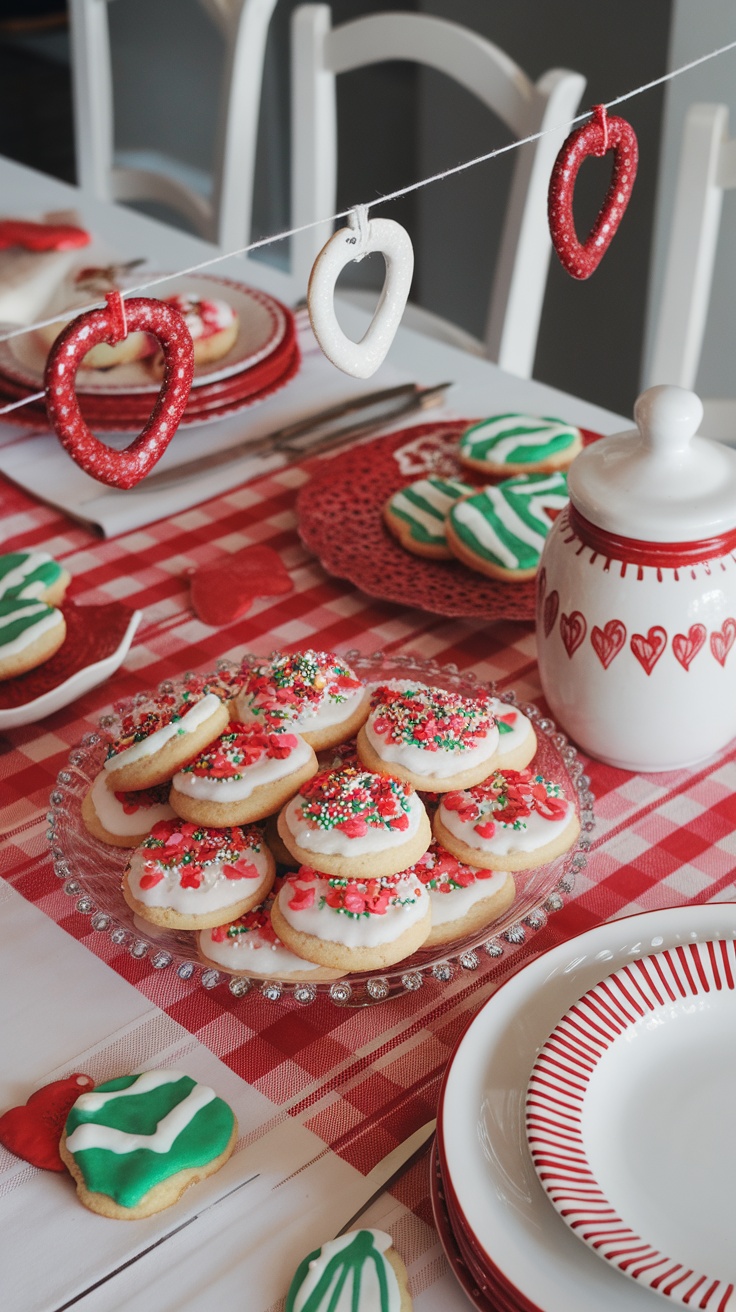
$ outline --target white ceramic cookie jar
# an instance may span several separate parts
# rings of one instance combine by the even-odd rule
[[[586,448],[572,463],[568,479],[570,503],[553,525],[542,552],[537,589],[537,641],[542,688],[555,720],[582,749],[606,763],[633,771],[663,771],[690,765],[724,747],[736,734],[736,451],[695,435],[703,415],[699,397],[676,386],[657,386],[640,395],[634,410],[638,429],[607,437]]]

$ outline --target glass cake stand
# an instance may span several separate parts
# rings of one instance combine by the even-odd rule
[[[519,944],[546,924],[548,914],[558,910],[574,885],[575,873],[586,865],[593,820],[593,800],[581,760],[564,735],[532,704],[518,704],[513,693],[499,694],[504,702],[517,706],[534,724],[539,748],[532,764],[535,771],[563,785],[575,802],[581,824],[580,837],[572,849],[546,866],[515,874],[516,899],[500,918],[473,935],[420,951],[387,970],[349,974],[335,982],[256,980],[203,965],[197,954],[195,933],[160,929],[134,916],[121,895],[121,876],[131,851],[106,845],[89,834],[81,819],[82,801],[105,758],[107,736],[117,734],[121,717],[134,706],[140,707],[157,695],[153,692],[139,694],[131,701],[114,705],[114,713],[100,719],[100,733],[87,734],[71,752],[51,792],[48,835],[56,873],[77,911],[90,918],[91,927],[140,960],[146,958],[154,969],[174,969],[183,980],[196,975],[205,990],[224,984],[236,998],[255,990],[272,1002],[289,998],[306,1005],[322,994],[338,1005],[361,1006],[377,1003],[395,995],[418,990],[427,982],[446,983],[459,973],[477,970],[485,957],[501,958],[508,944]],[[469,696],[496,689],[453,667],[409,656],[351,651],[344,658],[367,684],[398,678],[418,681]],[[157,692],[183,690],[190,674],[179,680],[164,682]],[[224,661],[219,667],[228,672],[236,667]]]

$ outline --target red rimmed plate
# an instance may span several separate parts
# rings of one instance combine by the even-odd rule
[[[383,525],[382,508],[389,496],[415,479],[432,475],[474,481],[456,458],[457,439],[474,419],[460,419],[419,425],[380,437],[328,460],[312,463],[310,481],[300,490],[297,502],[298,529],[305,546],[314,553],[329,574],[348,579],[368,595],[450,617],[483,620],[533,620],[535,611],[535,581],[503,582],[473,571],[458,561],[429,560],[406,551]],[[586,443],[597,440],[598,434],[582,431]]]
[[[281,302],[259,290],[232,280],[204,275],[174,277],[151,290],[151,296],[161,298],[186,292],[227,301],[238,314],[238,337],[228,354],[215,362],[196,366],[193,388],[225,379],[253,368],[279,347],[290,325],[293,331],[293,314]],[[157,393],[159,386],[144,362],[135,362],[106,370],[80,369],[77,390],[80,395],[111,396]],[[33,391],[42,387],[47,350],[36,334],[30,332],[0,343],[0,375]]]
[[[67,625],[67,636],[61,648],[50,660],[23,675],[0,682],[0,731],[36,722],[69,704],[106,679],[119,668],[126,656],[142,615],[120,602],[86,605],[78,605],[70,601],[61,606]]]

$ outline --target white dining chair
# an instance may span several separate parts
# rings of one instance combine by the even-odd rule
[[[269,25],[277,0],[198,0],[224,38],[225,57],[210,195],[203,195],[172,172],[147,168],[124,167],[115,161],[113,85],[107,0],[69,0],[72,80],[78,184],[87,192],[106,201],[154,201],[164,204],[189,222],[197,233],[226,250],[240,249],[250,240],[258,122],[264,55]]]
[[[726,190],[736,188],[736,140],[729,140],[729,108],[721,104],[693,104],[685,119],[661,297],[655,316],[651,357],[643,387],[669,382],[691,390],[695,386],[708,313],[724,194]],[[704,399],[704,415],[700,430],[703,435],[736,444],[736,399]]]
[[[471,92],[520,139],[537,131],[545,133],[538,141],[517,150],[501,243],[492,284],[485,337],[482,343],[457,326],[414,306],[407,307],[405,322],[462,348],[489,357],[511,372],[531,377],[551,249],[546,216],[546,195],[552,165],[584,91],[585,79],[579,73],[553,68],[534,83],[503,51],[482,36],[451,21],[419,14],[382,12],[333,27],[330,7],[325,4],[302,4],[292,17],[292,226],[296,228],[335,214],[337,206],[337,138],[336,75],[387,60],[404,60],[437,68]],[[315,256],[332,233],[332,224],[326,222],[292,237],[292,277],[305,289]]]

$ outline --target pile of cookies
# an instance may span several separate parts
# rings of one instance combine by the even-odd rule
[[[0,555],[0,680],[10,679],[37,667],[54,655],[66,639],[66,623],[60,607],[70,580],[70,574],[44,551],[25,551]]]
[[[330,980],[351,972],[388,968],[423,947],[452,941],[495,921],[516,897],[513,872],[542,866],[572,846],[580,830],[574,802],[561,786],[528,769],[537,749],[533,725],[523,713],[480,690],[473,698],[405,679],[366,686],[339,656],[310,650],[245,664],[236,674],[189,677],[183,692],[164,693],[126,716],[83,803],[82,817],[89,831],[103,842],[133,848],[123,876],[123,896],[137,916],[158,926],[196,932],[199,958],[220,969],[257,978]]]
[[[566,470],[583,445],[581,431],[557,419],[502,413],[469,426],[458,438],[457,459],[475,480],[480,476],[488,483],[484,487],[450,478],[426,477],[394,492],[384,505],[383,516],[387,527],[409,552],[433,559],[458,559],[472,569],[499,580],[516,581],[535,577],[545,539],[553,522],[568,501]]]

